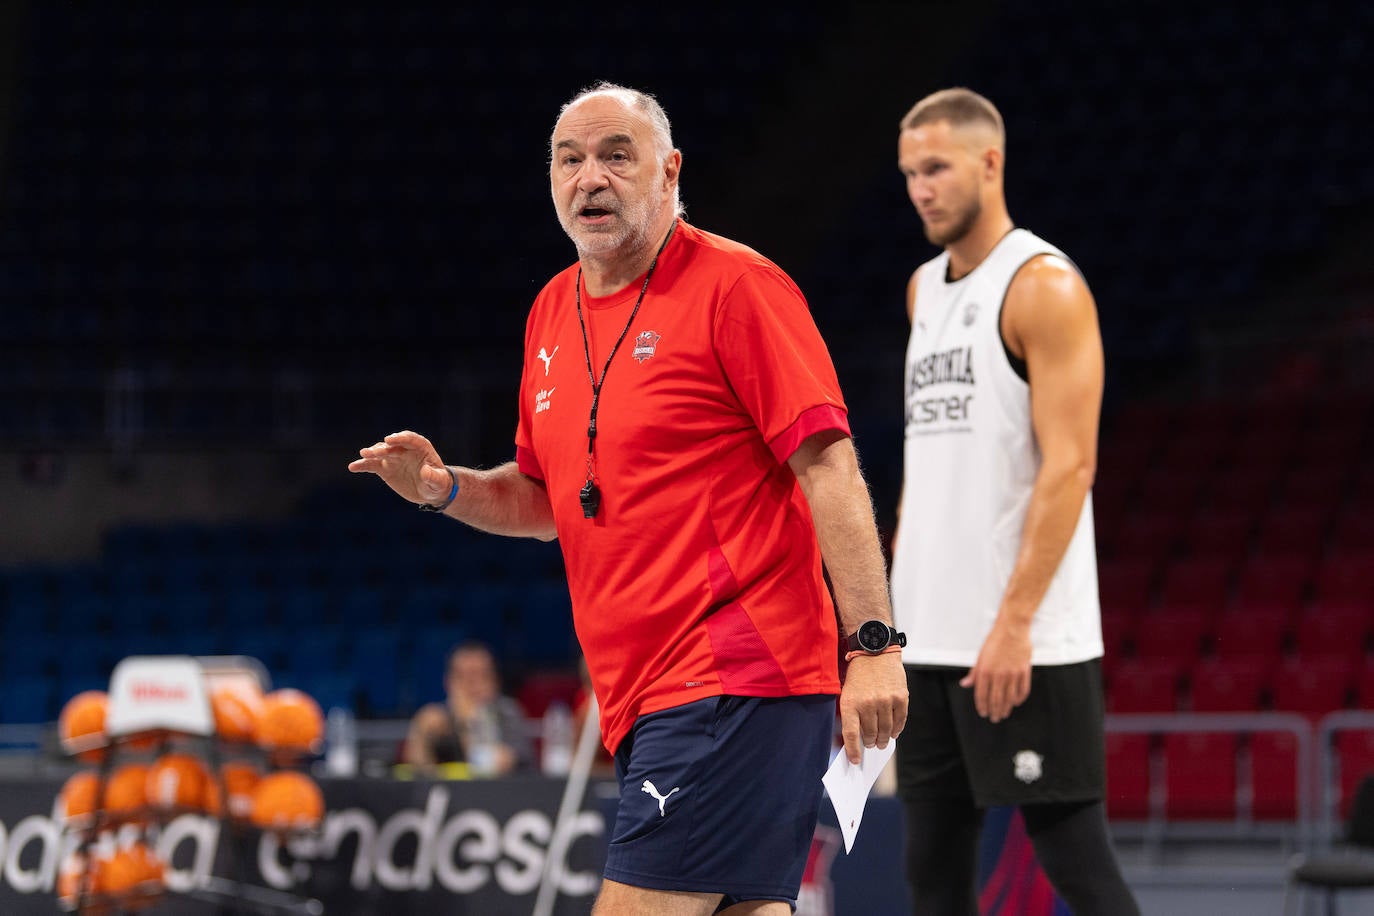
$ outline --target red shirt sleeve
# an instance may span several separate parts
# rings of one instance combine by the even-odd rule
[[[543,481],[544,475],[537,458],[532,450],[523,446],[517,445],[516,450],[516,462],[519,470],[527,476]]]
[[[847,436],[852,435],[845,410],[827,404],[807,409],[796,421],[781,434],[769,442],[770,449],[779,463],[785,463],[797,449],[809,436],[822,431],[837,430]]]
[[[716,318],[716,351],[731,385],[779,461],[785,462],[802,442],[813,433],[834,429],[850,435],[847,412],[830,355],[800,290],[776,267],[757,268],[744,274],[726,295]]]

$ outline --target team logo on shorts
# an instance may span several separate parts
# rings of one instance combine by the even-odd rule
[[[1043,774],[1042,766],[1043,762],[1043,756],[1031,750],[1022,750],[1015,754],[1013,760],[1015,777],[1024,783],[1029,784],[1039,780]]]
[[[665,794],[661,794],[652,781],[645,779],[642,784],[641,791],[649,795],[657,801],[661,817],[666,816],[665,806],[669,797],[680,791],[680,787],[674,787]]]
[[[976,319],[979,307],[976,303],[970,302],[965,308],[963,319],[963,324],[970,327]]]
[[[641,364],[655,355],[657,342],[661,339],[661,335],[651,330],[646,330],[637,336],[632,354],[634,359]]]

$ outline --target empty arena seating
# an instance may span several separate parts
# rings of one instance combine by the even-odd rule
[[[1114,436],[1143,448],[1162,426],[1180,431],[1177,439],[1158,450],[1159,465],[1138,464],[1135,481],[1112,488],[1108,512],[1098,524],[1105,643],[1119,657],[1104,664],[1111,712],[1297,713],[1316,725],[1326,714],[1345,709],[1374,709],[1374,670],[1368,656],[1374,623],[1374,551],[1370,550],[1366,473],[1354,459],[1372,435],[1367,402],[1360,394],[1337,393],[1325,398],[1296,392],[1285,396],[1294,409],[1276,424],[1257,423],[1262,408],[1251,398],[1217,399],[1202,405],[1158,404],[1127,409],[1103,435],[1103,474],[1123,451]],[[1149,749],[1166,775],[1165,814],[1174,819],[1208,820],[1236,816],[1284,820],[1296,812],[1297,747],[1291,732],[1167,735]],[[1346,789],[1374,764],[1370,738],[1356,730],[1340,734],[1332,751],[1340,761],[1339,785]],[[1108,748],[1113,767],[1137,766],[1143,747],[1122,735]],[[1200,437],[1192,483],[1175,478],[1187,465],[1185,429]],[[1142,810],[1140,787],[1116,800],[1117,810]],[[1115,773],[1118,787],[1139,776]]]
[[[1146,820],[1152,813],[1151,785],[1152,765],[1151,757],[1152,743],[1149,734],[1111,733],[1106,738],[1107,797],[1106,804],[1109,817],[1120,820]]]
[[[280,524],[132,526],[111,531],[102,561],[73,569],[43,568],[0,577],[4,682],[12,693],[24,689],[25,702],[3,707],[6,721],[49,721],[64,698],[106,681],[116,660],[130,654],[245,654],[259,658],[281,681],[368,716],[406,715],[421,702],[442,696],[443,653],[464,638],[490,642],[515,678],[538,668],[569,669],[578,657],[556,544],[488,537],[457,525],[431,525],[383,499],[364,497],[356,501],[332,500],[328,509],[309,503],[300,517]]]
[[[1166,816],[1177,819],[1231,820],[1236,814],[1238,777],[1237,754],[1240,744],[1238,737],[1230,733],[1181,732],[1166,734],[1163,745],[1165,777]]]

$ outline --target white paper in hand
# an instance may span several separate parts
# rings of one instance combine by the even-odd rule
[[[873,785],[895,750],[896,740],[892,738],[885,748],[864,748],[862,762],[858,767],[850,763],[843,749],[837,753],[822,780],[834,808],[844,841],[846,853],[851,850],[865,809],[867,798]]]

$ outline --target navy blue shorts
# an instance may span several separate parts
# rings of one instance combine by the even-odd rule
[[[759,899],[795,902],[818,818],[823,775],[829,761],[834,731],[835,696],[774,697],[713,697],[639,717],[614,756],[621,794],[604,873],[606,878],[635,887],[726,895],[722,906]]]

